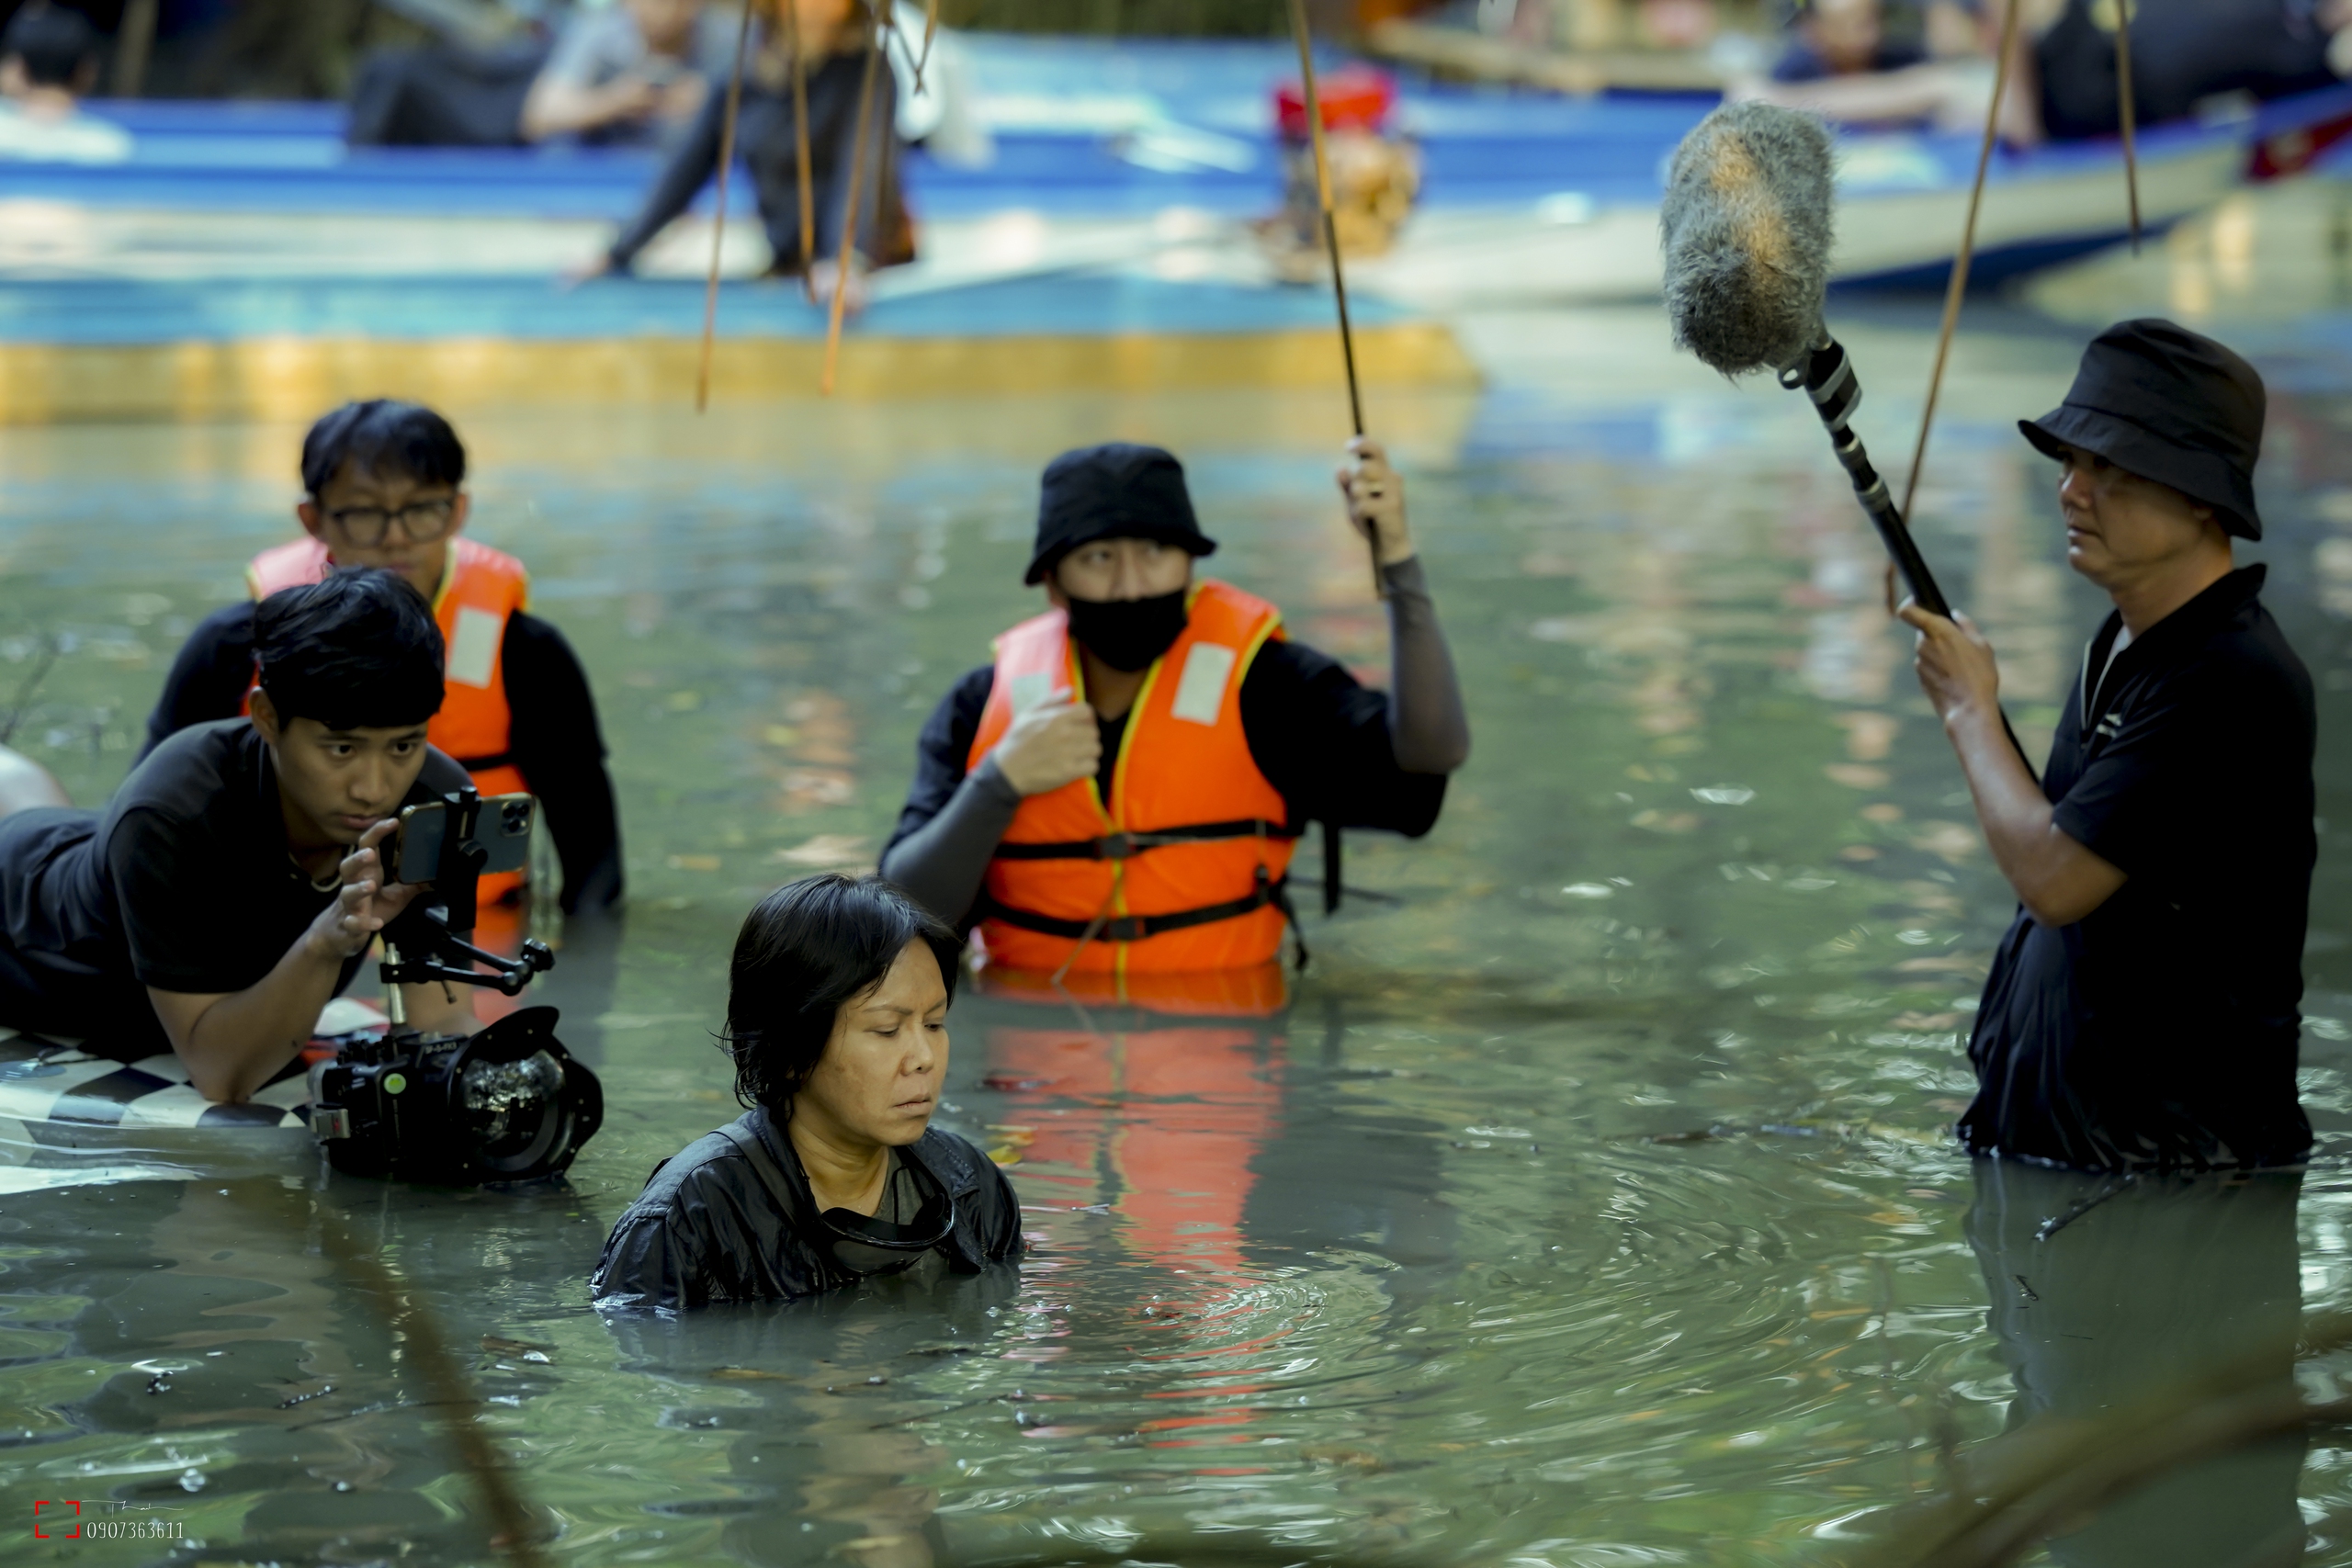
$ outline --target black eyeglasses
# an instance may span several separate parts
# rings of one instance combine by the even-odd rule
[[[326,514],[356,547],[374,547],[383,543],[390,526],[397,523],[407,540],[413,543],[430,543],[447,534],[455,510],[455,497],[413,502],[392,511],[379,507],[356,507],[330,510]]]

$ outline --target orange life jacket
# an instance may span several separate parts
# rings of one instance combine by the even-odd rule
[[[528,574],[516,558],[460,536],[453,541],[433,608],[445,641],[445,694],[442,708],[428,723],[428,741],[467,768],[483,795],[528,792],[526,776],[508,758],[512,721],[503,667],[503,643],[510,615],[527,607]],[[247,569],[248,587],[256,602],[286,588],[322,581],[333,567],[323,542],[310,536],[256,555]],[[498,874],[481,877],[478,897],[488,905],[523,885],[522,874]]]
[[[1023,800],[987,871],[977,933],[982,962],[1027,971],[1105,973],[1200,971],[1261,965],[1277,955],[1287,918],[1283,885],[1294,845],[1284,799],[1256,766],[1241,725],[1239,688],[1265,640],[1283,636],[1274,606],[1221,582],[1202,580],[1190,593],[1186,628],[1146,674],[1125,728],[1107,804],[1092,776]],[[1083,696],[1083,673],[1058,608],[1019,625],[998,639],[994,681],[967,765],[978,766],[1021,714],[1046,701]]]

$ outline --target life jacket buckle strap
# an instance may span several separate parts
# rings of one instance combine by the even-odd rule
[[[1301,836],[1304,829],[1295,829],[1289,825],[1255,818],[1170,827],[1146,830],[1121,830],[1091,840],[1046,842],[1001,842],[995,851],[995,858],[1009,861],[1079,860],[1120,862],[1153,850],[1181,845],[1215,842],[1238,839],[1294,840]]]

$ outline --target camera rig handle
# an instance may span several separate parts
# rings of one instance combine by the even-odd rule
[[[524,941],[517,957],[509,960],[482,949],[457,933],[472,930],[478,917],[478,880],[490,855],[478,836],[481,805],[478,791],[470,784],[443,796],[448,815],[429,900],[413,904],[385,929],[385,956],[379,969],[395,1031],[406,1023],[398,986],[437,981],[493,988],[509,997],[518,995],[536,975],[554,967],[554,951],[536,939]]]

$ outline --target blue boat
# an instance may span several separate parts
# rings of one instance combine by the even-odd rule
[[[1145,220],[1173,210],[1231,220],[1270,209],[1280,183],[1271,106],[1273,88],[1295,65],[1280,43],[1136,42],[974,36],[963,39],[995,151],[979,167],[951,167],[918,151],[907,160],[909,198],[924,222],[951,226],[1018,211],[1052,225]],[[1423,205],[1395,254],[1363,268],[1365,290],[1421,303],[1640,296],[1655,289],[1653,221],[1666,155],[1713,102],[1708,96],[1627,94],[1577,99],[1407,82],[1399,112],[1424,161]],[[573,227],[569,243],[632,213],[657,167],[648,152],[594,149],[438,150],[345,148],[336,104],[97,103],[91,111],[131,134],[128,157],[98,165],[0,162],[0,213],[168,214],[189,220],[310,217]],[[1973,134],[1888,133],[1843,136],[1841,279],[1928,278],[1948,263],[1977,152]],[[1989,277],[2112,243],[2126,228],[2120,147],[2107,141],[1997,155],[1982,220],[1980,262]],[[2272,106],[2233,122],[2149,127],[2141,138],[2142,205],[2148,226],[2158,229],[2211,202],[2253,167],[2295,168],[2352,123],[2352,85]],[[544,265],[526,243],[526,266],[459,259],[453,270],[534,270]],[[737,182],[733,209],[749,216],[748,182]]]

